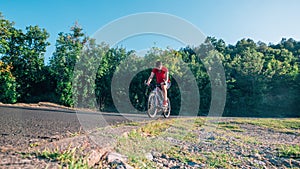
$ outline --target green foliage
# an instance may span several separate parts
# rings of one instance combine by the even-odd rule
[[[287,130],[299,130],[300,128],[300,119],[296,118],[295,119],[291,118],[286,118],[288,119],[257,119],[254,121],[247,119],[240,119],[232,120],[231,122],[237,123],[240,124],[250,124],[259,126],[264,127],[269,129],[280,130],[282,131]]]
[[[298,145],[282,145],[279,149],[279,155],[280,157],[293,158],[297,159],[300,158],[300,146]]]
[[[0,98],[0,102],[7,103],[14,103],[17,101],[17,97],[16,86],[17,86],[16,81],[11,72],[12,67],[9,65],[5,65],[1,60],[0,63],[0,89],[1,93]]]
[[[9,40],[12,34],[12,31],[14,23],[9,21],[5,19],[1,12],[0,13],[0,38],[1,36],[0,43],[0,55],[2,58],[3,54],[5,54],[9,49]]]
[[[50,61],[50,66],[51,73],[55,79],[56,93],[58,96],[58,101],[62,104],[68,106],[74,106],[74,100],[72,96],[73,92],[72,83],[74,76],[74,69],[77,59],[81,56],[81,52],[84,44],[87,40],[82,32],[82,28],[76,23],[71,29],[71,33],[60,33],[58,38],[56,42],[56,49]]]
[[[79,149],[75,148],[71,149],[70,148],[64,151],[54,150],[55,151],[45,150],[41,152],[37,152],[36,155],[37,156],[41,158],[44,158],[53,161],[59,161],[62,167],[73,168],[86,168],[86,169],[90,168],[85,160],[81,157],[78,155],[81,153]]]
[[[97,104],[99,106],[100,110],[107,110],[105,111],[114,110],[115,112],[115,106],[114,108],[112,101],[113,103],[111,92],[111,85],[112,79],[116,70],[118,66],[121,62],[123,60],[129,56],[131,52],[126,52],[126,48],[112,48],[108,49],[107,45],[104,50],[105,53],[102,52],[101,57],[100,63],[97,71],[95,83],[96,83],[96,87],[95,89]]]
[[[73,93],[75,105],[76,107],[89,108],[96,108],[95,95],[97,99],[100,98],[98,89],[100,84],[97,83],[96,74],[99,69],[98,68],[99,63],[101,63],[102,59],[106,55],[109,48],[107,45],[103,44],[97,45],[94,39],[88,39],[87,43],[79,58],[78,58],[76,66],[74,72],[73,89],[74,89]],[[104,65],[99,67],[104,68],[109,65],[107,64],[102,64]],[[101,74],[108,72],[110,72],[105,70]],[[100,87],[101,91],[103,89]]]
[[[40,83],[43,79],[42,70],[44,66],[44,54],[46,51],[46,47],[50,44],[47,41],[49,35],[45,29],[42,29],[37,26],[28,26],[25,33],[21,30],[14,28],[13,23],[6,20],[1,15],[1,33],[0,52],[1,60],[6,64],[12,64],[12,69],[11,71],[14,77],[16,77],[17,87],[17,91],[20,96],[19,101],[23,101],[28,102],[33,93],[32,88],[36,90],[38,86],[36,84]]]
[[[296,116],[294,108],[291,107],[295,104],[291,101],[296,99],[295,93],[297,89],[294,78],[298,75],[298,66],[296,57],[286,49],[275,49],[261,42],[255,44],[251,39],[243,39],[238,42],[236,46],[228,46],[225,51],[224,64],[227,82],[227,102],[225,111],[225,115],[252,116],[275,116],[280,117],[289,114],[289,116]],[[281,106],[277,103],[281,103]],[[237,114],[238,111],[241,114]]]

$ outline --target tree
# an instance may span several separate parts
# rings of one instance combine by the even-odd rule
[[[43,80],[42,71],[44,64],[44,55],[46,48],[50,44],[47,40],[49,35],[45,29],[42,29],[37,26],[30,26],[26,27],[26,33],[23,33],[22,30],[19,30],[13,27],[13,23],[6,21],[2,16],[1,21],[1,29],[3,30],[1,36],[3,37],[1,43],[1,47],[0,47],[2,55],[1,60],[6,64],[11,64],[12,68],[11,72],[16,79],[18,86],[17,91],[20,95],[19,101],[30,102],[30,98],[33,92],[37,93],[37,84]]]
[[[101,98],[108,97],[108,95],[103,96],[101,92],[111,92],[106,90],[109,88],[106,80],[100,78],[106,73],[111,73],[113,72],[106,69],[109,64],[103,61],[108,59],[104,56],[106,56],[109,50],[109,46],[103,43],[97,45],[95,39],[87,39],[87,43],[85,44],[80,56],[77,61],[74,71],[73,90],[74,102],[74,106],[82,108],[96,108],[96,106],[103,106],[102,104],[97,105],[95,98],[99,100]],[[114,60],[110,60],[109,63],[113,64],[112,61]],[[101,79],[99,82],[99,78]],[[100,63],[100,68],[99,66]]]
[[[46,47],[51,44],[47,40],[49,37],[49,33],[44,29],[42,29],[37,26],[30,26],[26,28],[26,33],[24,37],[24,46],[23,55],[19,61],[23,63],[20,65],[20,69],[16,71],[17,83],[21,85],[21,89],[19,91],[21,95],[21,99],[27,102],[30,101],[32,96],[43,94],[40,90],[40,84],[45,78],[43,70],[45,65],[44,64],[44,54],[46,51]]]
[[[52,74],[55,78],[56,93],[58,98],[58,102],[64,105],[69,106],[74,106],[74,101],[72,97],[73,91],[72,86],[72,82],[74,73],[74,69],[76,62],[76,60],[80,57],[83,46],[87,40],[87,39],[82,31],[82,28],[76,23],[71,29],[71,33],[59,33],[59,36],[56,42],[56,49],[54,53],[52,58],[50,59],[51,71]]]
[[[226,75],[228,86],[227,107],[230,111],[226,110],[228,116],[229,115],[240,113],[244,113],[241,115],[245,115],[254,114],[259,115],[256,110],[258,103],[262,101],[263,95],[262,86],[263,84],[261,80],[263,76],[264,55],[256,50],[256,44],[250,39],[243,39],[240,41],[238,41],[236,45],[230,53],[230,56],[225,56],[226,63],[225,66]]]
[[[96,82],[96,87],[95,91],[96,93],[97,103],[101,111],[102,110],[106,109],[106,110],[110,109],[111,110],[116,108],[113,105],[112,107],[113,103],[111,92],[111,84],[113,76],[118,66],[121,62],[123,60],[129,56],[131,52],[132,51],[126,52],[126,48],[110,48],[109,50],[107,46],[105,50],[106,51],[108,51],[103,55],[99,55],[102,56],[102,57],[100,61],[99,67],[97,71],[96,79],[95,84]]]
[[[5,19],[1,12],[0,13],[0,38],[1,36],[0,41],[0,58],[1,58],[6,54],[9,49],[9,40],[11,36],[12,32],[11,31],[13,28],[14,23],[9,21]]]

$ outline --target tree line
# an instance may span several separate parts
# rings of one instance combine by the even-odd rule
[[[143,59],[133,51],[129,51],[122,47],[111,47],[104,43],[96,44],[95,40],[84,34],[82,28],[76,23],[67,33],[63,32],[59,33],[55,46],[55,50],[50,59],[49,63],[45,64],[45,56],[46,49],[50,44],[47,40],[50,36],[46,29],[35,26],[29,26],[22,30],[15,27],[13,22],[7,20],[0,12],[0,102],[7,103],[13,103],[20,102],[31,103],[44,101],[56,103],[71,107],[82,102],[83,98],[90,96],[96,98],[96,106],[103,111],[117,111],[113,103],[119,100],[114,100],[111,92],[113,77],[119,72],[126,72],[137,71],[133,78],[123,76],[120,80],[129,82],[129,96],[131,104],[137,109],[142,111],[146,109],[147,95],[147,89],[143,83],[148,77],[151,71],[149,67],[154,66],[155,60],[161,60],[169,68],[172,84],[169,93],[172,109],[172,114],[178,114],[182,103],[188,103],[192,105],[194,100],[181,100],[181,96],[188,91],[182,91],[177,79],[183,79],[187,86],[193,77],[195,79],[200,96],[200,103],[198,115],[207,115],[209,110],[212,97],[211,87],[213,83],[209,77],[207,65],[211,65],[218,60],[224,69],[226,80],[226,102],[223,116],[232,116],[275,117],[299,117],[300,101],[299,97],[300,89],[299,63],[300,59],[300,42],[293,39],[283,39],[277,44],[267,44],[263,42],[255,42],[250,39],[241,39],[234,45],[226,44],[223,40],[212,37],[207,37],[204,43],[198,46],[185,46],[178,50],[170,49],[162,49],[154,47],[148,50]],[[123,89],[118,89],[115,95],[121,95]],[[80,65],[84,71],[75,68],[80,63],[85,63]],[[95,71],[95,76],[87,73]],[[93,103],[83,102],[87,106]],[[74,84],[74,79],[81,82]],[[188,76],[189,71],[193,76]]]

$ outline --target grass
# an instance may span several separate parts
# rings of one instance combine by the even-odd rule
[[[131,131],[126,137],[120,137],[117,144],[116,151],[129,157],[129,164],[137,168],[150,168],[156,168],[155,163],[150,161],[145,158],[145,154],[154,151],[160,152],[171,157],[176,159],[184,163],[194,162],[195,163],[207,163],[209,167],[213,168],[215,167],[228,168],[229,166],[228,161],[231,161],[233,165],[241,163],[236,159],[224,153],[220,153],[202,152],[201,150],[191,151],[187,147],[183,147],[171,141],[165,141],[169,138],[179,141],[185,142],[189,142],[192,144],[199,144],[199,137],[195,131],[197,131],[205,125],[205,120],[202,118],[183,118],[185,119],[180,119],[160,120],[151,122],[143,126],[136,130]],[[241,129],[236,125],[223,124],[221,128],[225,129],[236,130]],[[210,123],[208,127],[217,127]]]
[[[279,157],[294,158],[295,158],[299,159],[300,157],[300,146],[298,145],[282,145],[278,148],[279,150]]]
[[[196,153],[190,153],[188,150],[178,146],[172,146],[169,150],[162,152],[165,154],[176,159],[180,160],[182,162],[187,163],[189,162],[202,163],[206,160],[201,154],[194,152]]]
[[[121,153],[122,154],[127,156],[129,161],[129,164],[135,167],[136,167],[140,168],[144,166],[146,159],[145,155],[147,152],[151,152],[151,150],[156,149],[161,149],[165,146],[167,146],[168,145],[161,144],[156,140],[152,140],[148,139],[141,135],[142,134],[135,130],[129,133],[126,137],[123,137],[119,138],[116,149],[116,151]]]
[[[258,142],[257,138],[249,136],[244,136],[240,138],[242,139],[241,140],[245,143],[257,145],[261,145],[263,143],[259,141]]]
[[[173,120],[168,120],[164,121],[158,120],[159,121],[154,121],[143,126],[142,126],[138,129],[133,130],[130,132],[125,136],[119,137],[117,142],[116,151],[119,152],[124,155],[128,156],[129,164],[137,168],[155,168],[157,167],[154,162],[148,161],[146,158],[145,154],[154,151],[162,151],[169,147],[171,145],[159,139],[156,139],[156,136],[160,135],[168,129],[169,127],[173,122]]]
[[[241,129],[240,124],[249,124],[271,129],[277,132],[289,132],[296,135],[299,131],[300,119],[235,119],[225,122],[213,123],[205,123],[205,118],[179,118],[177,119],[158,120],[147,123],[133,123],[132,125],[137,126],[137,129],[133,130],[126,135],[118,137],[116,151],[128,157],[129,164],[136,168],[157,168],[156,163],[153,162],[147,159],[145,155],[152,152],[159,152],[168,156],[176,159],[184,163],[194,162],[200,164],[205,164],[207,168],[238,168],[242,161],[232,156],[225,151],[223,152],[206,152],[201,149],[191,150],[194,146],[188,147],[181,144],[188,142],[188,145],[199,145],[200,141],[199,134],[199,130],[205,130],[206,133],[214,132],[218,133],[214,140],[212,140],[211,146],[220,142],[226,142],[231,141],[227,144],[237,146],[246,149],[252,145],[264,145],[256,137],[245,135],[246,129]],[[295,158],[299,158],[300,146],[282,146],[278,148],[278,153],[280,157]],[[257,149],[255,149],[246,153],[255,154],[259,153]]]
[[[153,121],[145,125],[140,126],[140,128],[130,132],[125,136],[119,137],[117,142],[116,151],[124,155],[128,156],[129,164],[137,168],[157,168],[156,164],[146,159],[145,154],[150,153],[154,151],[159,152],[168,156],[179,160],[185,163],[192,162],[198,163],[202,163],[207,159],[198,152],[191,153],[188,149],[181,147],[171,141],[167,141],[169,137],[177,141],[188,142],[195,144],[199,143],[198,136],[194,131],[197,130],[204,125],[204,118],[186,118],[184,119],[175,119],[161,120]]]
[[[233,166],[236,166],[240,164],[241,162],[240,160],[233,157],[226,153],[222,153],[210,152],[205,156],[207,156],[207,160],[206,163],[208,164],[209,168],[236,168]]]
[[[30,142],[29,147],[33,148],[31,147],[36,147],[40,145],[40,143],[38,142],[34,142],[36,143],[31,143]]]
[[[274,130],[280,132],[290,134],[300,135],[300,120],[299,118],[283,119],[271,119],[268,118],[264,119],[237,119],[229,121],[232,123],[243,124],[249,124],[258,126]]]
[[[39,158],[43,158],[52,161],[56,161],[60,163],[61,164],[61,168],[76,169],[89,169],[89,167],[87,163],[83,158],[78,155],[80,150],[77,148],[72,148],[74,149],[68,148],[67,150],[63,151],[59,151],[58,149],[51,151],[46,149],[40,152],[36,152],[36,156]]]
[[[145,135],[152,136],[157,136],[161,134],[161,133],[166,131],[172,124],[174,124],[175,121],[173,119],[171,120],[160,120],[151,122],[144,126],[139,129],[141,133],[144,133]]]
[[[192,131],[198,129],[199,126],[203,125],[203,120],[202,122],[198,119],[174,119],[173,122],[169,127],[164,133],[161,133],[160,137],[167,138],[173,138],[177,140],[189,142],[193,143],[197,143],[198,141],[198,135],[194,132]]]
[[[130,121],[128,122],[120,123],[113,126],[110,126],[114,128],[125,126],[140,126],[141,124],[141,122]]]
[[[235,132],[243,132],[245,131],[238,126],[239,125],[228,123],[230,122],[219,122],[218,124],[219,126],[217,127],[225,130],[229,130]]]

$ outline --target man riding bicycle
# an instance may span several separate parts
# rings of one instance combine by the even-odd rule
[[[163,66],[161,61],[157,61],[156,63],[156,67],[152,69],[152,71],[148,79],[147,84],[149,86],[152,80],[154,75],[156,76],[156,83],[161,85],[161,88],[163,92],[164,102],[163,100],[163,105],[164,107],[168,106],[167,97],[167,90],[170,86],[169,73],[167,68]]]

